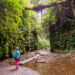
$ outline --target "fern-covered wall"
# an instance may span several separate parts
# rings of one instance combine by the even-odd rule
[[[36,29],[36,26],[35,25],[37,24],[37,17],[35,13],[30,11],[26,11],[25,8],[26,7],[29,5],[26,1],[27,0],[0,0],[0,59],[4,59],[10,57],[12,57],[12,53],[15,49],[16,46],[19,46],[20,48],[21,53],[25,53],[23,52],[28,51],[32,48],[34,49],[35,48],[31,45],[33,44],[34,46],[36,42],[37,44],[37,36],[31,36],[35,34],[31,32],[35,30],[33,29]],[[32,38],[33,38],[33,40],[29,39]],[[33,42],[31,41],[36,40]],[[33,27],[34,25],[34,28],[31,27]]]
[[[60,28],[59,30],[55,30],[56,27],[53,26],[50,27],[50,46],[51,46],[51,51],[54,51],[54,50],[72,50],[75,49],[75,27],[74,24],[73,25],[71,23],[67,25],[66,23],[64,27],[66,27],[63,31],[63,28]],[[69,31],[66,32],[67,28],[70,26],[70,28]],[[67,27],[66,26],[67,26]]]
[[[59,6],[56,8],[50,8],[49,11],[50,11],[49,14],[49,20],[50,30],[49,28],[50,34],[50,42],[51,50],[52,52],[56,50],[67,51],[65,50],[69,51],[75,49],[75,38],[74,40],[75,36],[75,23],[74,19],[75,21],[74,15],[72,10],[74,10],[70,7],[67,9],[66,9],[69,5],[68,4],[64,6]]]
[[[47,44],[46,38],[45,40],[43,36],[44,41],[43,39],[42,41],[42,37],[38,34],[42,34],[45,32],[41,33],[42,26],[41,28],[41,23],[38,23],[38,20],[36,12],[32,11],[29,11],[25,10],[25,7],[30,7],[36,4],[37,4],[37,2],[38,0],[34,2],[33,0],[31,3],[31,0],[0,0],[0,60],[10,57],[12,57],[12,54],[16,47],[16,46],[20,47],[20,52],[22,53],[26,53],[24,52],[29,51],[36,50],[41,48],[45,48],[46,46],[49,47],[49,41]],[[38,37],[39,35],[39,39]],[[44,42],[46,43],[43,43]]]

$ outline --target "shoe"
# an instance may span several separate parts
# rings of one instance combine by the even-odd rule
[[[16,69],[19,69],[17,66]]]

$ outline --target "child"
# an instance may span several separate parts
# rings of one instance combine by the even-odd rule
[[[13,56],[15,59],[16,70],[17,69],[18,69],[20,57],[19,47],[16,47],[16,50],[14,51]]]

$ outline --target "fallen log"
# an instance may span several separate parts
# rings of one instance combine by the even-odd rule
[[[58,2],[57,3],[55,2],[48,5],[43,5],[35,6],[31,8],[25,8],[26,10],[30,10],[39,11],[45,8],[56,7],[54,6],[62,5],[67,3],[67,1],[62,1]]]
[[[19,64],[22,65],[31,61],[39,57],[40,55],[37,54],[37,55],[26,60],[20,62]]]

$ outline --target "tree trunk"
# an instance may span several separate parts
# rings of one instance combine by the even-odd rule
[[[75,0],[72,0],[71,5],[73,9],[74,17],[75,15]]]

